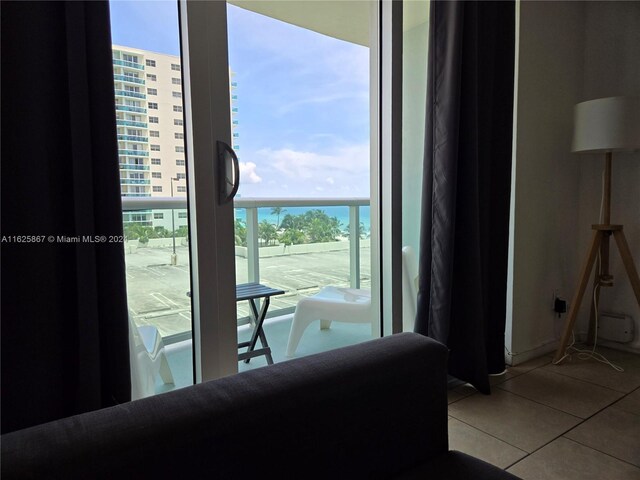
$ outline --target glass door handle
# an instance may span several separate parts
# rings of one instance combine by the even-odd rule
[[[240,175],[239,162],[236,154],[232,148],[226,143],[221,141],[217,141],[218,165],[220,182],[219,197],[219,203],[222,205],[232,201],[238,190],[240,181]]]

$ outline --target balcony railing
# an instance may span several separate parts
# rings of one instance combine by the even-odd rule
[[[122,134],[118,134],[117,136],[118,140],[123,141],[127,141],[144,143],[148,142],[148,137],[138,136],[128,135]]]
[[[148,128],[148,124],[145,122],[126,120],[121,119],[117,119],[115,123],[119,126],[125,126],[143,128]]]
[[[135,156],[139,157],[142,156],[146,157],[150,155],[148,151],[141,150],[137,150],[119,149],[118,151],[119,155],[124,156]]]
[[[144,66],[141,64],[136,63],[117,59],[113,59],[113,64],[115,65],[127,67],[136,69],[140,70],[144,70]]]
[[[124,185],[150,185],[151,182],[150,179],[125,178],[124,178],[120,178],[120,183]]]
[[[145,81],[146,80],[127,75],[121,75],[117,74],[115,75],[114,76],[114,80],[119,81],[137,84],[141,85],[145,85]]]
[[[269,313],[270,317],[294,312],[295,304],[300,297],[314,292],[326,284],[338,285],[361,288],[361,279],[368,286],[369,273],[365,262],[365,274],[361,276],[361,248],[367,248],[369,240],[361,240],[360,215],[363,207],[369,207],[369,198],[287,199],[261,199],[241,198],[233,202],[237,217],[243,213],[246,220],[246,247],[236,245],[237,278],[239,282],[270,281],[288,292],[282,299],[274,298]],[[343,228],[348,227],[348,238],[341,241],[311,244],[261,246],[260,225],[268,211],[276,206],[289,210],[280,215],[280,222],[287,213],[301,213],[310,209],[327,209],[329,217],[338,210]],[[122,197],[123,211],[127,213],[152,210],[156,212],[165,211],[158,224],[171,231],[171,218],[182,219],[187,207],[187,197],[158,197],[132,198]],[[163,293],[176,302],[182,302],[182,293],[172,297],[172,291]],[[315,270],[309,263],[314,261],[324,273]],[[238,305],[239,316],[249,314],[242,311],[243,305]],[[156,239],[153,243],[162,243],[168,240]],[[261,261],[265,270],[261,276]],[[339,210],[331,207],[344,207]],[[174,229],[179,228],[176,222]]]
[[[117,105],[116,103],[115,108],[118,111],[124,111],[138,113],[146,114],[147,113],[147,109],[143,107],[138,107],[126,105]]]
[[[118,96],[129,97],[133,98],[146,99],[146,94],[138,92],[136,92],[125,90],[115,90],[115,95]]]
[[[149,165],[135,164],[129,164],[123,163],[125,164],[120,164],[120,169],[123,170],[146,170],[144,171],[150,170],[150,166]]]

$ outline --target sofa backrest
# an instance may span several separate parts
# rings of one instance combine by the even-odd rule
[[[72,417],[4,435],[1,442],[2,478],[167,478],[171,475],[187,478],[387,478],[447,451],[446,348],[431,339],[412,333],[405,333],[282,363],[109,408]]]

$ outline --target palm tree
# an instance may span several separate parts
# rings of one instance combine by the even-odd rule
[[[259,225],[259,237],[263,239],[265,247],[277,239],[277,234],[276,229],[274,225],[270,223],[265,219]]]
[[[276,229],[278,229],[280,228],[280,224],[279,219],[281,214],[287,211],[285,209],[281,207],[273,207],[271,210],[271,214],[273,215],[277,215],[277,218]]]

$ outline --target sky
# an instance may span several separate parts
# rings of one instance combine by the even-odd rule
[[[239,133],[237,153],[241,163],[241,185],[238,193],[243,197],[369,197],[369,49],[329,37],[233,6],[228,4],[228,28],[229,62],[235,76],[238,113],[235,118],[240,122],[235,131]],[[112,40],[116,44],[176,55],[180,54],[176,3],[171,1],[120,1],[111,1]]]

